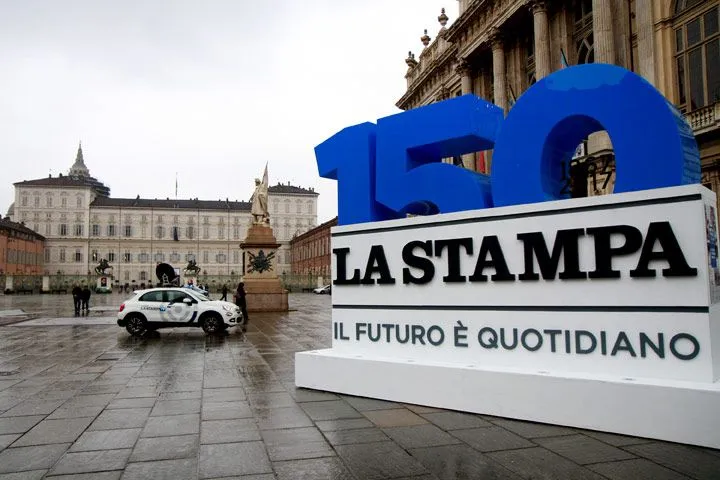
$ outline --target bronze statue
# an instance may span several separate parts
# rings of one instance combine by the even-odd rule
[[[103,258],[95,268],[95,271],[97,275],[104,276],[111,275],[112,273],[113,268],[105,258]],[[110,269],[110,272],[106,271]]]
[[[185,275],[191,274],[196,275],[198,275],[201,269],[196,263],[195,259],[191,259],[188,263],[184,270]]]

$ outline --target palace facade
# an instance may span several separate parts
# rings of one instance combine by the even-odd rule
[[[701,154],[703,184],[720,193],[720,35],[719,30],[720,0],[459,0],[459,17],[450,24],[443,8],[438,19],[440,28],[434,40],[426,31],[420,38],[422,49],[417,58],[410,51],[407,60],[407,90],[397,103],[398,108],[407,110],[463,94],[475,94],[508,111],[519,96],[533,83],[563,66],[596,62],[615,64],[640,74],[657,88],[684,113],[695,134]],[[598,132],[579,145],[569,166],[572,196],[595,195],[612,192],[614,181],[614,161],[611,142],[606,133]],[[443,161],[487,174],[492,161],[492,152],[486,150]]]
[[[245,238],[251,219],[249,202],[176,199],[112,198],[108,187],[91,176],[79,146],[75,162],[67,174],[15,183],[15,201],[8,211],[8,216],[46,238],[43,254],[45,275],[89,275],[101,259],[107,259],[114,269],[114,278],[121,283],[156,281],[155,268],[158,263],[168,263],[181,270],[194,258],[204,276],[242,276],[243,261],[239,243]],[[279,274],[290,271],[290,257],[289,242],[293,236],[313,228],[317,222],[317,191],[278,183],[269,187],[268,204],[271,223],[276,238],[281,245],[277,253]]]

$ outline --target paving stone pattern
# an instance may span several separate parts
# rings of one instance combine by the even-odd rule
[[[56,318],[72,318],[69,296],[0,297],[0,309],[23,308],[34,315],[34,321],[0,327],[0,478],[181,479],[239,478],[260,480],[279,479],[616,479],[720,479],[720,451],[603,433],[301,389],[294,387],[294,352],[330,346],[330,297],[305,294],[290,296],[292,312],[281,314],[253,314],[248,332],[209,338],[199,329],[177,328],[137,340],[102,318],[93,326],[90,315],[77,325]],[[101,296],[104,306],[123,300],[118,296]]]

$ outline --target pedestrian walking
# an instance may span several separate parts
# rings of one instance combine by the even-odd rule
[[[79,315],[80,311],[82,295],[82,289],[75,283],[71,292],[73,298],[74,308],[75,315]]]
[[[86,284],[82,290],[81,302],[82,300],[82,309],[86,312],[90,311],[89,310],[89,302],[91,295],[91,291],[87,285]]]
[[[224,284],[222,288],[222,295],[220,300],[225,301],[227,301],[227,297],[228,291],[227,285]]]
[[[240,307],[244,320],[242,330],[244,333],[247,329],[247,326],[249,322],[249,319],[247,311],[246,298],[246,292],[244,288],[244,282],[240,282],[235,293],[235,302],[238,307]]]

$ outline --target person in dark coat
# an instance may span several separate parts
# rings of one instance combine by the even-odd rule
[[[75,284],[71,292],[73,298],[75,315],[76,314],[77,316],[80,312],[81,303],[82,295],[82,291],[80,287],[76,284]]]
[[[249,322],[249,318],[247,313],[246,296],[246,292],[244,288],[244,282],[240,282],[235,293],[235,301],[236,305],[240,307],[244,320],[242,330],[244,333],[247,329],[247,326]]]
[[[228,291],[227,285],[224,284],[222,288],[222,295],[220,300],[225,301],[227,301],[227,297]]]
[[[87,285],[86,284],[82,290],[82,294],[81,298],[82,302],[82,309],[86,312],[88,312],[89,308],[89,302],[91,295],[91,291]]]

